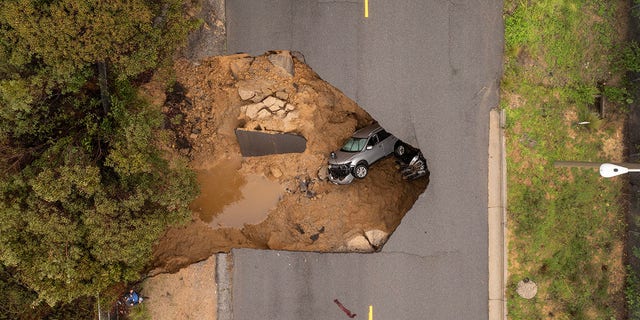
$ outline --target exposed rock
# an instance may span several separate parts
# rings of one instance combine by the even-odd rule
[[[269,106],[269,110],[272,112],[276,112],[281,109],[280,108],[277,104],[271,104],[273,105]]]
[[[261,102],[265,105],[269,107],[270,107],[276,104],[276,102],[278,99],[272,96],[270,96],[266,98]]]
[[[256,95],[256,93],[255,91],[244,88],[240,87],[242,88],[238,88],[238,92],[241,99],[244,100],[248,100],[252,98]]]
[[[276,178],[280,178],[283,174],[281,170],[276,167],[272,167],[270,170],[271,174]]]
[[[262,91],[260,92],[256,92],[256,94],[252,99],[251,97],[251,101],[256,102],[254,103],[260,102],[267,96],[268,96],[272,93],[269,91]]]
[[[372,230],[369,230],[365,232],[365,236],[373,247],[377,249],[381,247],[385,244],[388,238],[388,233],[381,230],[375,229]]]
[[[285,122],[288,122],[296,120],[300,117],[299,116],[298,112],[292,111],[294,112],[291,112],[287,113],[286,117],[284,118]]]
[[[250,119],[254,119],[258,117],[258,114],[261,109],[265,107],[265,105],[261,103],[257,103],[255,104],[251,104],[246,106],[246,110],[245,113],[246,117]]]
[[[275,231],[270,233],[268,238],[267,245],[268,248],[274,249],[282,247],[282,244],[288,242],[290,238],[288,236],[286,232],[282,231]]]
[[[327,179],[328,171],[328,169],[326,165],[324,165],[318,169],[318,173],[317,176],[319,180],[323,181]]]
[[[287,103],[285,107],[286,112],[287,111],[291,111],[295,109],[295,106],[291,104],[289,104]]]
[[[297,130],[298,128],[298,122],[299,117],[298,112],[289,112],[288,114],[287,112],[285,117],[281,119],[282,124],[282,128],[281,131],[286,132],[292,132]]]
[[[249,80],[244,80],[238,81],[238,92],[244,100],[250,99],[254,102],[260,102],[266,97],[272,94],[272,92],[270,88],[273,84],[273,82],[268,80],[262,79],[253,79]],[[250,98],[244,99],[243,96],[245,97],[250,96]]]
[[[290,51],[283,50],[268,56],[269,61],[275,66],[279,69],[283,71],[290,76],[294,76],[294,68],[293,61]]]
[[[247,71],[249,69],[250,65],[253,60],[253,58],[247,55],[244,55],[244,56],[230,62],[229,66],[233,77],[237,80],[240,78],[240,74]],[[247,99],[242,99],[245,100]]]
[[[358,235],[354,237],[347,241],[347,251],[354,252],[372,252],[375,250],[374,249],[366,238],[362,235]]]
[[[283,100],[287,100],[289,96],[289,94],[284,91],[277,91],[275,94],[275,96],[279,99]]]
[[[268,118],[272,116],[271,112],[267,109],[263,109],[259,111],[257,115],[257,119],[264,119]]]

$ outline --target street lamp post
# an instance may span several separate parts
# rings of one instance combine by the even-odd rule
[[[614,177],[620,175],[631,172],[640,172],[640,169],[637,169],[629,168],[619,165],[608,163],[602,163],[599,168],[600,175],[603,177],[608,178]]]
[[[640,163],[609,163],[593,162],[571,161],[557,161],[553,163],[555,167],[565,167],[594,168],[599,168],[600,175],[605,178],[609,178],[628,173],[635,172],[640,172]]]

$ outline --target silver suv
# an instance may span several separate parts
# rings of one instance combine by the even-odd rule
[[[337,184],[348,184],[352,182],[354,178],[363,179],[368,174],[369,166],[378,160],[394,152],[401,157],[406,151],[406,147],[399,139],[387,132],[378,124],[375,123],[355,132],[346,142],[340,150],[331,153],[328,163],[328,176],[330,181]]]

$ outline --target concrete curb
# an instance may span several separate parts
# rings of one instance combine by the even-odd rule
[[[232,254],[220,253],[215,255],[216,261],[215,279],[217,290],[217,320],[233,320],[232,303],[232,278],[231,274],[232,266]]]
[[[494,107],[490,112],[488,159],[488,261],[489,273],[488,288],[489,292],[488,311],[490,320],[507,320],[507,313],[505,292],[507,276],[506,218],[506,153],[504,133],[505,112]]]

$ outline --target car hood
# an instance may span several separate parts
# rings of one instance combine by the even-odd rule
[[[360,152],[346,152],[339,150],[334,152],[335,154],[335,158],[331,158],[331,155],[329,158],[329,164],[335,164],[333,165],[344,164],[350,164],[351,162]]]

